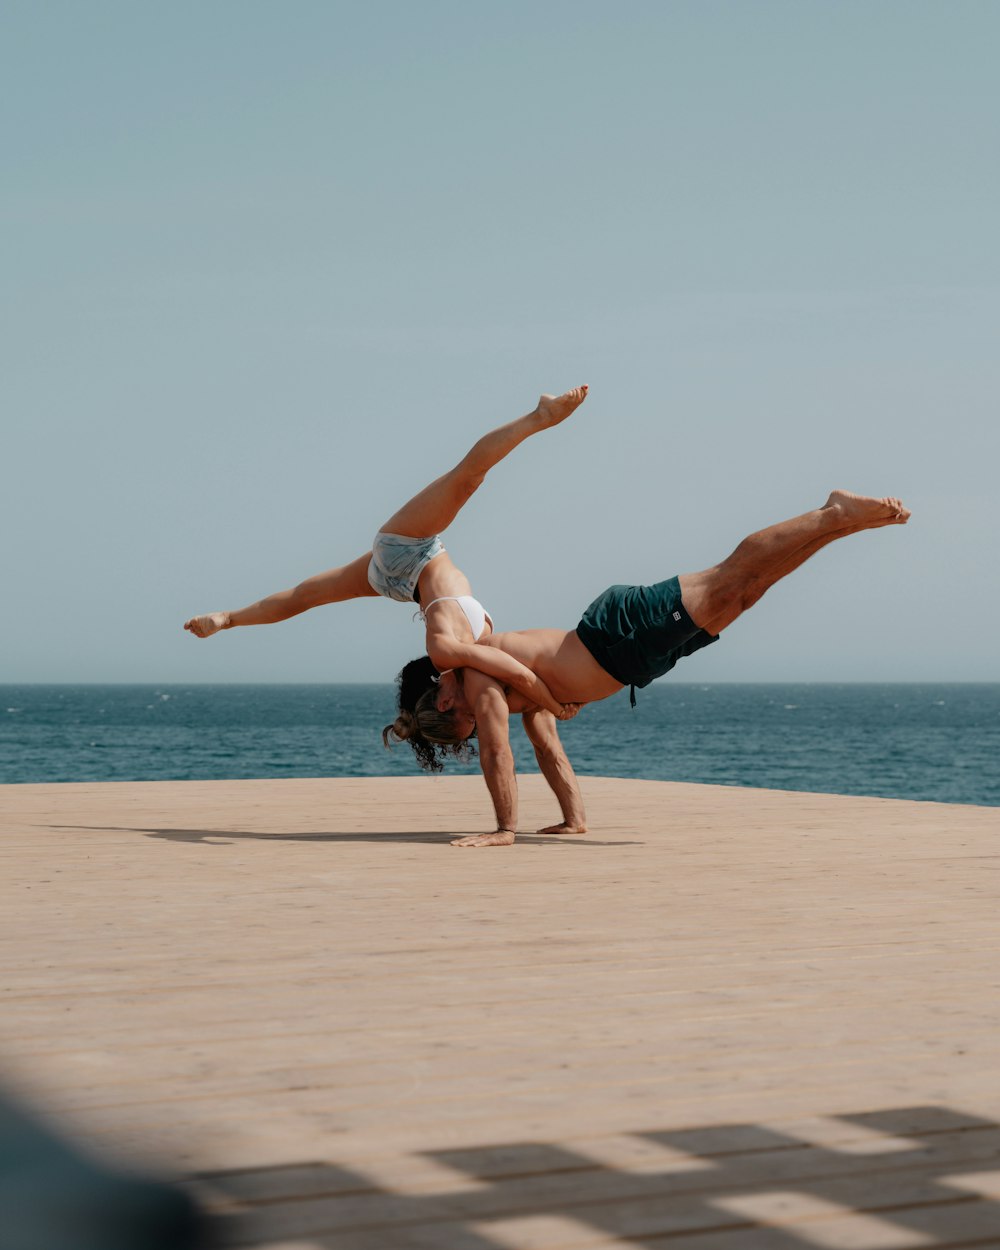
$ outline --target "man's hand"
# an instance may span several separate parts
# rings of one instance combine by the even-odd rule
[[[587,832],[587,827],[585,823],[573,824],[566,822],[536,830],[538,834],[548,835],[553,834],[583,834]]]
[[[461,847],[502,846],[514,844],[516,834],[511,830],[501,829],[493,833],[470,836],[464,838],[452,840],[451,845]]]

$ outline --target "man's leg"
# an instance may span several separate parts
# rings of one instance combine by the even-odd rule
[[[682,575],[679,580],[684,607],[695,623],[711,634],[718,634],[758,600],[773,585],[830,542],[864,530],[906,522],[911,514],[898,499],[862,497],[842,491],[833,491],[823,507],[750,535],[719,565],[699,573]]]
[[[429,537],[444,531],[483,481],[487,473],[527,438],[566,419],[586,398],[588,387],[584,385],[559,396],[541,396],[536,410],[485,435],[454,468],[433,482],[397,511],[382,527],[382,531],[409,537]]]

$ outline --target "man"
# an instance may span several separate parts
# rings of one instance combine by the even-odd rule
[[[506,652],[539,676],[559,703],[580,705],[608,697],[628,685],[640,688],[672,668],[678,659],[718,640],[718,636],[771,587],[828,543],[863,530],[906,523],[910,514],[898,499],[864,497],[838,490],[818,509],[750,535],[718,566],[646,587],[612,586],[589,606],[575,631],[540,629],[495,634],[484,643]],[[469,668],[442,672],[437,684],[436,711],[451,714],[459,738],[468,736],[471,720],[477,729],[481,767],[494,804],[498,828],[493,832],[455,840],[457,847],[513,844],[517,823],[517,789],[509,737],[509,714],[521,712],[540,767],[561,805],[564,822],[542,832],[567,833],[585,832],[585,814],[574,774],[558,738],[555,717],[491,676]]]

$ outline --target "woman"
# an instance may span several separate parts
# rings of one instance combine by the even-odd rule
[[[491,637],[494,622],[472,594],[469,581],[449,557],[439,537],[483,481],[488,471],[531,435],[562,422],[586,399],[588,386],[580,386],[558,397],[543,395],[532,412],[484,436],[454,468],[430,484],[392,516],[375,536],[372,549],[348,564],[308,578],[292,589],[276,593],[242,609],[196,616],[185,622],[184,628],[201,639],[234,627],[275,623],[321,605],[376,595],[421,605],[426,629],[426,656],[407,665],[399,676],[400,715],[382,737],[409,741],[424,767],[441,768],[435,752],[459,754],[475,727],[473,719],[456,726],[454,712],[438,713],[434,705],[436,691],[429,680],[450,669],[473,668],[490,675],[563,720],[578,710],[555,700],[544,683],[515,658],[495,649],[476,645]]]

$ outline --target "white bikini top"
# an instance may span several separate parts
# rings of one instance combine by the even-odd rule
[[[443,596],[431,601],[416,615],[426,622],[426,611],[436,603],[444,601],[453,601],[457,603],[463,612],[467,619],[474,637],[474,641],[478,641],[482,635],[487,621],[493,627],[492,619],[478,600],[468,594],[459,596]]]

